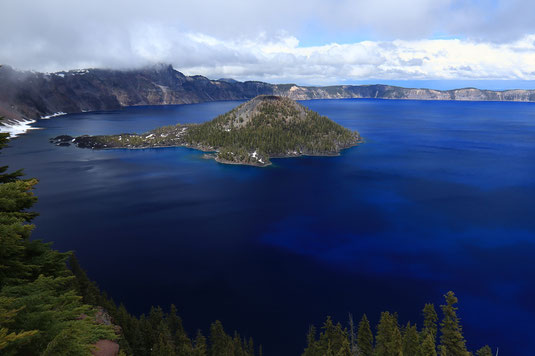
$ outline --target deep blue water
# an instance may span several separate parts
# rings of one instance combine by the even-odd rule
[[[535,345],[535,282],[535,105],[527,103],[432,102],[371,100],[317,100],[302,103],[363,135],[367,143],[343,152],[340,157],[309,157],[273,160],[274,166],[264,168],[229,166],[202,159],[199,152],[184,148],[96,151],[50,145],[48,139],[60,134],[104,134],[145,131],[166,124],[206,121],[238,105],[238,101],[179,106],[127,108],[119,111],[77,114],[38,122],[42,128],[16,139],[1,153],[2,162],[40,179],[35,237],[54,242],[59,250],[75,250],[88,275],[133,313],[147,312],[150,305],[177,304],[188,330],[205,329],[214,319],[220,319],[228,331],[235,329],[263,344],[266,355],[300,355],[310,323],[320,324],[328,314],[345,323],[349,312],[359,318],[365,311],[374,324],[382,310],[398,311],[402,324],[409,320],[421,322],[420,311],[426,302],[442,303],[442,294],[454,289],[460,301],[460,314],[469,346],[473,350],[487,343],[500,349],[500,355],[530,355]]]

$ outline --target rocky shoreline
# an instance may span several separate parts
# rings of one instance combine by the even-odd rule
[[[245,165],[257,167],[267,167],[273,164],[270,161],[264,163],[256,162],[232,161],[218,157],[219,150],[202,146],[194,146],[185,144],[175,145],[151,145],[132,147],[120,147],[106,146],[96,142],[92,146],[91,141],[92,136],[87,135],[75,137],[67,135],[60,135],[49,140],[49,142],[57,146],[66,147],[73,145],[79,148],[102,150],[127,149],[131,150],[142,149],[172,148],[181,147],[189,148],[204,152],[202,159],[212,159],[221,164],[240,165]],[[364,142],[360,137],[354,144],[341,147],[338,151],[310,153],[311,152],[290,152],[285,155],[278,155],[270,156],[270,159],[307,157],[335,157],[340,155],[342,150],[348,149],[356,146]]]

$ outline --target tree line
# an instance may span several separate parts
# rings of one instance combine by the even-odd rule
[[[442,356],[473,356],[467,349],[456,307],[458,300],[454,293],[450,290],[445,296],[445,304],[440,306],[443,316],[440,322],[434,305],[429,303],[423,309],[423,326],[419,331],[417,325],[410,322],[403,326],[399,325],[397,313],[382,312],[374,335],[366,314],[363,315],[356,328],[351,314],[349,320],[349,327],[344,328],[340,323],[335,324],[329,316],[319,331],[312,325],[307,336],[307,346],[302,356]],[[476,351],[476,356],[492,356],[492,349],[486,345]]]

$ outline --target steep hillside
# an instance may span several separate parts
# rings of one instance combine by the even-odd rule
[[[19,72],[8,66],[0,66],[0,116],[7,118],[2,124],[14,127],[11,131],[24,130],[23,123],[60,113],[72,113],[101,110],[113,110],[124,106],[181,104],[223,100],[247,100],[260,95],[275,95],[288,97],[294,100],[356,98],[408,99],[429,100],[522,101],[535,101],[535,90],[519,90],[493,91],[470,88],[443,91],[428,89],[412,89],[383,85],[304,87],[291,84],[271,84],[255,81],[240,82],[230,79],[211,80],[202,76],[186,76],[175,70],[169,65],[157,65],[146,68],[126,70],[87,69],[53,73]],[[0,131],[9,131],[4,127],[0,123]]]

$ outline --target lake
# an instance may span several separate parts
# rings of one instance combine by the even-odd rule
[[[301,103],[346,127],[360,131],[366,142],[335,157],[307,157],[273,160],[274,166],[263,168],[219,164],[202,158],[201,152],[185,148],[97,151],[51,145],[47,139],[60,135],[140,133],[165,124],[204,122],[235,107],[240,102],[217,102],[193,105],[126,108],[120,111],[80,113],[37,122],[41,128],[13,140],[0,157],[12,169],[25,168],[26,175],[39,178],[35,238],[54,242],[54,247],[63,251],[74,250],[91,279],[135,314],[148,312],[150,305],[177,306],[191,335],[199,327],[206,333],[210,322],[220,319],[228,332],[235,329],[264,346],[265,355],[300,355],[310,323],[320,324],[328,314],[346,325],[349,312],[358,320],[365,311],[375,326],[381,311],[398,311],[402,325],[411,320],[421,324],[421,310],[426,302],[443,303],[442,295],[452,289],[460,299],[459,311],[470,350],[489,344],[505,355],[532,354],[535,308],[535,103],[408,101],[351,99],[305,101]]]

